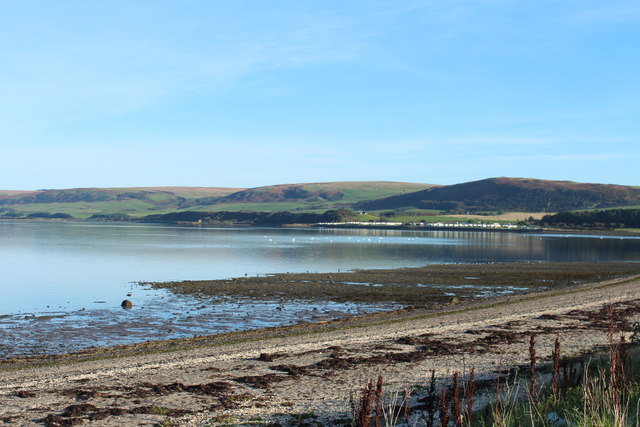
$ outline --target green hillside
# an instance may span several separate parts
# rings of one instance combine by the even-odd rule
[[[63,213],[81,219],[88,218],[95,214],[102,214],[125,213],[132,216],[140,216],[156,213],[167,213],[190,206],[192,201],[201,198],[220,198],[243,189],[231,188],[174,187],[142,188],[87,188],[54,190],[20,191],[20,192],[0,190],[0,217],[18,217],[41,213]]]
[[[80,219],[85,219],[95,215],[103,215],[123,213],[133,217],[184,211],[204,211],[211,212],[248,210],[265,212],[296,211],[323,212],[327,210],[353,206],[356,202],[417,191],[431,187],[425,184],[420,184],[389,182],[332,182],[328,183],[294,184],[269,186],[250,189],[206,187],[104,188],[85,188],[54,190],[20,191],[0,190],[0,218],[44,217],[48,214],[64,214]]]
[[[249,210],[263,211],[306,210],[318,211],[339,208],[350,208],[357,202],[383,197],[410,193],[432,187],[433,185],[396,182],[384,182],[337,182],[278,185],[254,188],[236,192],[222,198],[213,200],[209,203],[201,199],[197,208],[191,210],[220,211]]]
[[[447,186],[436,187],[408,194],[394,196],[358,203],[356,207],[363,210],[398,209],[414,208],[423,209],[433,209],[451,212],[505,211],[516,212],[555,212],[565,210],[587,209],[636,205],[640,204],[640,189],[624,186],[615,185],[578,183],[566,181],[553,181],[519,178],[492,178],[483,180]]]
[[[443,214],[454,215],[471,212],[484,214],[504,212],[555,212],[571,210],[597,209],[640,205],[640,188],[624,186],[517,178],[492,178],[483,180],[446,186],[398,182],[335,182],[274,185],[247,189],[236,188],[180,187],[85,188],[54,190],[20,191],[0,190],[0,218],[46,218],[50,217],[87,219],[96,215],[105,218],[119,218],[116,214],[125,214],[133,218],[181,212],[238,212],[243,211],[266,212],[323,213],[328,210],[350,209],[367,212],[383,219],[406,222],[431,221]]]

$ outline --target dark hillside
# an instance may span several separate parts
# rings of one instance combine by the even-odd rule
[[[226,211],[212,212],[200,212],[188,211],[176,212],[160,215],[150,215],[139,219],[144,222],[167,223],[208,223],[225,224],[268,225],[275,226],[289,224],[312,224],[320,222],[337,222],[354,220],[354,215],[352,211],[342,209],[340,210],[329,210],[322,214],[316,213],[271,212],[240,211],[230,212]]]
[[[339,191],[310,191],[306,190],[299,185],[279,185],[275,186],[255,188],[237,192],[218,200],[217,203],[268,203],[292,201],[336,201],[344,198],[344,194]]]
[[[564,210],[587,209],[640,204],[640,190],[630,187],[616,185],[576,183],[567,181],[552,181],[518,178],[492,178],[483,180],[441,187],[370,201],[361,202],[355,206],[363,210],[395,209],[411,207],[422,209],[436,209],[452,211],[481,211],[494,210],[544,212],[555,212]]]
[[[236,192],[225,197],[215,200],[215,204],[244,203],[265,203],[298,202],[314,203],[323,202],[336,202],[351,203],[362,200],[368,200],[376,198],[412,192],[430,187],[428,184],[422,184],[391,182],[329,182],[323,183],[287,184],[253,188]]]
[[[575,212],[563,212],[553,215],[548,215],[542,218],[540,224],[544,226],[576,227],[589,228],[640,228],[640,209],[610,209],[608,210],[602,210]]]

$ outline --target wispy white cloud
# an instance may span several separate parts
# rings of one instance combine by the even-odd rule
[[[8,45],[0,46],[4,64],[0,71],[0,123],[13,126],[21,122],[26,126],[63,120],[79,120],[113,114],[124,114],[162,103],[187,94],[224,91],[251,75],[260,72],[302,67],[312,64],[330,64],[353,60],[363,47],[356,32],[351,31],[349,20],[333,14],[308,16],[300,14],[279,20],[276,25],[245,33],[233,32],[231,37],[214,31],[194,35],[198,40],[181,40],[169,31],[149,34],[129,29],[121,34],[110,31],[98,30],[81,33],[63,29],[49,29],[42,37],[52,36],[51,40],[40,39],[17,50]],[[19,29],[15,29],[14,37],[20,37]]]

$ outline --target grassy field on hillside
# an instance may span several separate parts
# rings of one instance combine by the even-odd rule
[[[303,185],[302,188],[308,191],[338,191],[342,192],[344,196],[341,202],[346,203],[354,203],[359,201],[376,199],[401,194],[409,193],[426,189],[432,187],[432,185],[424,184],[403,183],[389,182],[377,182],[373,183],[367,182],[355,182],[347,183],[338,182],[334,183],[310,184]]]
[[[42,212],[53,213],[61,213],[68,214],[78,219],[85,219],[90,217],[95,214],[125,213],[131,216],[142,216],[151,214],[166,213],[177,210],[171,207],[160,208],[153,204],[147,203],[137,200],[127,200],[125,201],[89,202],[59,203],[38,203],[22,205],[8,206],[18,212],[29,214]]]
[[[274,203],[234,203],[194,206],[184,210],[203,212],[238,211],[252,211],[267,212],[290,211],[319,212],[323,212],[330,209],[334,209],[332,205],[323,205],[323,207],[314,207],[314,205],[301,202],[276,202]]]
[[[288,211],[323,212],[330,209],[349,208],[354,202],[420,190],[430,186],[426,184],[420,184],[389,182],[333,182],[329,183],[297,184],[263,187],[256,189],[205,187],[141,187],[96,189],[90,188],[38,191],[22,191],[0,190],[0,217],[5,212],[15,212],[27,215],[35,213],[67,214],[79,219],[86,219],[95,214],[116,214],[121,213],[136,217],[182,211],[205,211],[210,212],[247,210],[265,212]],[[227,203],[219,203],[222,197],[247,191],[257,194],[264,194],[267,200],[270,194],[281,195],[283,187],[299,188],[310,193],[338,192],[342,195],[334,201],[322,199],[313,194],[306,198],[292,198],[284,198],[280,201],[246,202],[231,200]]]
[[[384,217],[381,219],[392,222],[414,223],[418,223],[423,221],[427,223],[435,223],[439,222],[446,223],[452,223],[467,222],[467,220],[463,218],[452,215],[443,215],[417,216],[409,216],[397,215],[399,216]]]

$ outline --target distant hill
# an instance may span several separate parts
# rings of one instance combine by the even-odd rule
[[[176,199],[179,203],[181,199],[200,197],[222,197],[242,189],[235,188],[199,187],[133,187],[129,188],[89,188],[59,189],[28,191],[22,191],[0,190],[0,204],[60,203],[90,202],[134,199],[138,200],[153,199],[160,201],[164,199]]]
[[[267,212],[292,210],[303,211],[322,211],[337,208],[350,207],[356,202],[417,191],[431,187],[425,184],[390,182],[331,182],[318,183],[278,185],[247,189],[240,188],[196,187],[157,187],[57,189],[32,191],[22,191],[0,190],[0,217],[21,217],[46,218],[53,214],[71,215],[76,218],[87,218],[98,215],[126,214],[130,216],[139,216],[184,211],[231,211],[250,210]]]
[[[189,207],[191,201],[201,198],[220,198],[243,189],[239,188],[197,187],[133,187],[131,188],[92,188],[58,189],[30,191],[20,191],[0,190],[0,215],[10,213],[30,215],[40,213],[62,213],[71,215],[77,218],[85,218],[95,214],[125,213],[133,215],[137,215],[154,212],[167,212],[182,208],[184,204]]]
[[[589,184],[564,181],[554,181],[520,178],[492,178],[477,181],[447,186],[435,187],[413,193],[360,202],[355,205],[359,209],[372,210],[411,208],[453,211],[493,211],[498,210],[527,212],[554,212],[558,211],[636,205],[640,204],[640,189],[626,186],[601,184]]]
[[[234,212],[243,211],[266,212],[308,212],[321,213],[328,210],[351,209],[368,211],[416,209],[451,213],[493,211],[522,212],[556,212],[570,210],[619,207],[640,205],[640,188],[615,185],[581,183],[518,178],[493,178],[446,186],[398,182],[341,182],[286,184],[253,188],[185,187],[82,188],[27,191],[0,190],[0,218],[112,218],[138,217],[188,211],[197,212]]]
[[[433,185],[398,182],[375,181],[377,182],[335,182],[277,185],[253,188],[233,193],[219,199],[213,200],[211,204],[220,205],[242,203],[301,203],[317,209],[327,207],[332,207],[336,205],[349,206],[357,202],[395,195],[409,193],[432,187]]]

